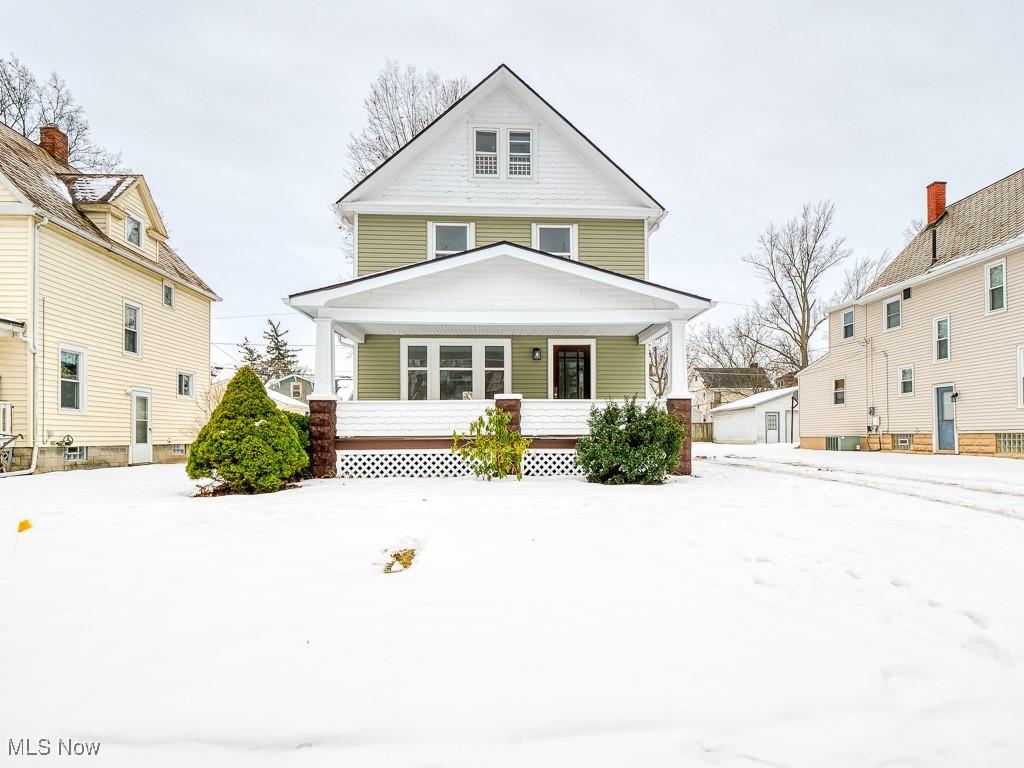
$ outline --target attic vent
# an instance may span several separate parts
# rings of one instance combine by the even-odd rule
[[[912,291],[910,287],[903,288],[902,296],[904,300],[910,300],[912,293]]]

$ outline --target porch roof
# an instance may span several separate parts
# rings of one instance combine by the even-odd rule
[[[593,335],[637,335],[649,327],[673,320],[690,320],[715,305],[713,301],[694,294],[503,241],[460,253],[421,262],[287,296],[285,303],[312,318],[328,318],[336,321],[340,332],[358,342],[367,333],[409,334],[414,333],[460,334],[465,333],[557,335],[584,332]]]

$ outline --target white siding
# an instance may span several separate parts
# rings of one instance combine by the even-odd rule
[[[523,106],[506,87],[501,87],[479,103],[468,118],[453,123],[444,134],[413,159],[400,176],[391,179],[373,199],[407,202],[498,204],[605,205],[650,205],[639,192],[629,195],[588,157],[548,122]],[[473,125],[481,127],[514,128],[534,128],[534,171],[531,179],[473,178],[470,165],[471,129]]]
[[[724,411],[713,414],[713,435],[715,443],[727,443],[738,444],[755,443],[757,439],[757,428],[754,408],[747,408],[742,410]]]

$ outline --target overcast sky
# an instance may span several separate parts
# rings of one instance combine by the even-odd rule
[[[115,2],[91,4],[37,1],[4,5],[0,45],[41,75],[56,69],[85,107],[98,143],[123,152],[126,165],[146,176],[171,230],[172,244],[224,299],[213,311],[214,323],[215,361],[228,362],[242,336],[259,337],[264,317],[286,312],[281,295],[338,280],[346,271],[331,205],[348,187],[343,154],[349,134],[361,128],[366,87],[388,58],[477,82],[499,63],[506,62],[671,211],[652,241],[652,279],[723,301],[710,318],[722,322],[764,292],[742,257],[752,251],[765,224],[794,216],[803,202],[831,198],[838,207],[837,231],[861,255],[899,249],[907,222],[923,215],[926,183],[946,179],[950,202],[1024,166],[1024,47],[1020,42],[1024,5],[1017,3],[749,3],[423,2]],[[293,342],[312,344],[312,323],[284,314]]]

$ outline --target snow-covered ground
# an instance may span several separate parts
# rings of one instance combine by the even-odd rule
[[[261,497],[193,499],[180,467],[157,466],[0,480],[0,755],[11,738],[96,740],[103,746],[90,765],[159,766],[659,766],[1019,766],[1024,764],[1024,523],[1019,518],[902,493],[849,482],[873,473],[875,457],[803,452],[698,445],[697,476],[650,488],[605,488],[570,479],[355,481],[311,481],[299,489]],[[1024,464],[993,459],[936,471],[921,468],[935,457],[907,458],[914,490],[929,478],[1002,483]],[[383,575],[384,550],[413,544],[420,549],[410,571]],[[814,462],[862,462],[840,467],[791,467],[789,457]],[[17,522],[26,516],[34,525],[15,544]]]

